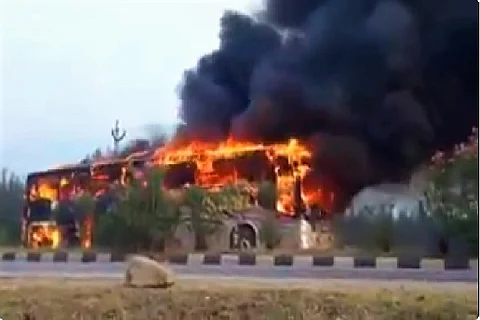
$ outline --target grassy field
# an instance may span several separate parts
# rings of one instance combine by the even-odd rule
[[[383,285],[376,285],[369,282],[314,281],[307,284],[290,282],[286,284],[257,283],[243,280],[231,280],[213,284],[204,280],[183,280],[169,290],[126,288],[114,281],[46,280],[11,280],[1,279],[0,284],[0,318],[6,320],[21,319],[26,320],[85,319],[130,319],[134,320],[161,319],[190,319],[194,320],[209,319],[272,319],[276,320],[313,319],[317,320],[326,319],[344,320],[369,319],[427,319],[463,320],[476,318],[477,308],[476,287],[471,285],[411,284],[398,285],[390,282]]]

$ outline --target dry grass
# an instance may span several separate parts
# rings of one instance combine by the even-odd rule
[[[359,319],[475,319],[477,311],[476,286],[466,285],[447,287],[416,285],[396,285],[392,283],[380,286],[366,282],[349,283],[345,282],[314,281],[309,284],[289,282],[285,284],[255,283],[242,280],[213,283],[202,280],[183,280],[176,286],[167,290],[126,288],[112,281],[34,280],[0,280],[0,317],[7,319],[51,320],[60,319],[130,319],[137,320],[158,319],[190,319],[194,320],[209,319],[316,319],[354,320]]]

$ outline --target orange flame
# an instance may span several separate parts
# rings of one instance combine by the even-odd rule
[[[187,162],[192,162],[196,164],[197,172],[195,179],[195,183],[204,187],[212,187],[228,183],[237,182],[240,178],[237,171],[233,170],[230,175],[218,175],[214,169],[214,161],[221,159],[234,159],[243,155],[255,152],[263,152],[267,159],[275,168],[276,181],[278,197],[277,202],[277,210],[287,213],[293,213],[293,197],[292,192],[294,188],[295,181],[298,179],[302,180],[309,173],[311,169],[308,163],[312,155],[310,150],[296,139],[291,139],[286,143],[272,144],[268,145],[257,143],[238,141],[231,138],[224,142],[216,144],[196,142],[196,141],[184,146],[179,147],[172,144],[156,150],[153,157],[153,165],[164,166]],[[279,159],[286,159],[290,170],[282,170]]]
[[[33,248],[37,248],[43,245],[48,245],[49,247],[54,249],[59,247],[61,240],[61,234],[59,228],[54,224],[50,222],[43,222],[30,227],[30,243]]]
[[[82,247],[88,249],[91,247],[92,241],[92,220],[91,215],[92,217],[91,213],[85,220],[84,223],[84,231],[82,235],[81,243]]]

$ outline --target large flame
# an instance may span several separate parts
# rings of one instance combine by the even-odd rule
[[[174,166],[186,166],[192,173],[192,183],[208,189],[214,189],[227,184],[234,184],[247,181],[252,182],[250,190],[258,191],[256,187],[261,180],[272,180],[277,187],[277,210],[286,215],[292,215],[299,211],[315,204],[325,209],[329,208],[334,200],[334,195],[322,188],[321,183],[309,184],[308,189],[302,183],[311,171],[312,152],[305,144],[296,139],[290,139],[284,143],[268,144],[240,141],[230,138],[220,143],[209,143],[194,141],[188,144],[179,145],[175,141],[151,152],[138,152],[120,160],[99,160],[89,167],[89,180],[87,185],[82,185],[71,176],[58,174],[48,175],[35,180],[29,190],[28,197],[31,201],[44,198],[51,201],[53,207],[60,201],[80,196],[87,187],[89,192],[97,197],[103,194],[114,184],[126,185],[127,181],[127,168],[130,162],[139,159],[148,165],[166,167],[168,172],[176,170]],[[91,244],[91,221],[87,220],[80,222],[85,227],[81,241],[83,247],[88,248]],[[63,167],[69,169],[75,172],[76,167]]]
[[[194,141],[189,144],[181,146],[170,144],[155,151],[152,161],[154,165],[163,166],[175,165],[181,163],[194,163],[196,168],[195,179],[195,184],[208,188],[229,183],[236,183],[243,178],[235,168],[229,172],[218,172],[214,165],[216,161],[222,160],[235,159],[254,154],[262,153],[274,169],[278,197],[277,202],[277,210],[286,214],[293,214],[295,198],[293,192],[296,182],[301,183],[311,170],[310,165],[312,154],[306,145],[293,138],[284,143],[268,144],[239,141],[229,137],[225,142],[217,143],[206,143]],[[300,193],[301,198],[306,205],[317,203],[325,207],[333,204],[333,197],[330,192],[327,198],[319,187],[312,190],[305,190],[301,188]]]
[[[233,166],[220,171],[215,165],[217,161],[228,160],[234,161],[241,158],[261,154],[273,168],[274,177],[277,188],[277,210],[286,214],[294,214],[295,195],[293,191],[297,182],[302,186],[302,181],[310,173],[312,153],[305,144],[293,138],[284,143],[270,144],[257,143],[245,141],[237,141],[232,137],[223,142],[213,143],[194,141],[187,144],[179,145],[175,141],[155,150],[147,160],[151,165],[169,167],[181,164],[195,164],[194,183],[205,188],[216,188],[225,184],[248,180]],[[123,185],[126,183],[126,163],[132,160],[145,157],[148,152],[144,151],[129,155],[126,159],[118,160],[103,160],[95,162],[91,168],[91,179],[97,184],[93,193],[97,196],[102,194],[111,183],[111,177],[101,169],[115,164],[124,163],[118,182]],[[58,182],[52,184],[47,181],[38,180],[36,186],[30,190],[30,199],[46,198],[54,202],[70,197],[78,192],[77,188],[69,189],[69,182],[67,178],[63,177],[58,186]],[[308,188],[300,187],[300,196],[305,205],[317,204],[324,208],[330,207],[334,200],[334,194],[326,191],[319,184]],[[261,168],[248,168],[252,172]]]

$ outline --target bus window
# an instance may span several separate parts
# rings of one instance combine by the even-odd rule
[[[31,202],[29,207],[30,211],[30,221],[46,221],[51,220],[52,210],[51,205],[52,207],[52,201],[49,199],[42,198]]]

